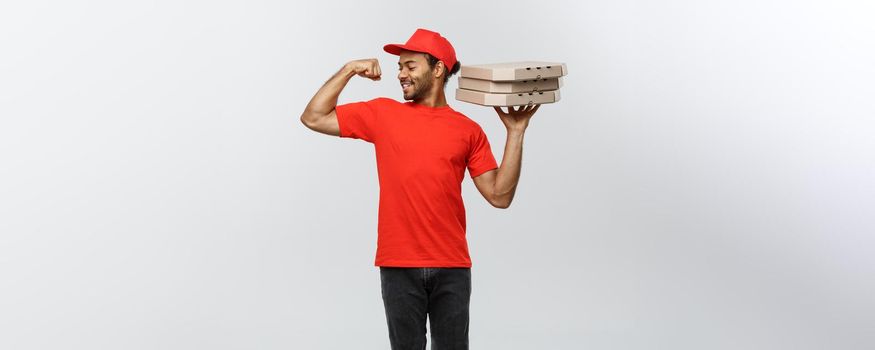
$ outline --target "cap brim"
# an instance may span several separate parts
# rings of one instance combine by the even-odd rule
[[[400,44],[388,44],[384,46],[384,51],[391,54],[396,55],[400,55],[400,52],[404,49],[405,49],[404,45]]]
[[[391,54],[396,55],[400,55],[401,51],[405,50],[410,51],[427,53],[423,49],[401,44],[389,44],[384,46],[384,51]]]

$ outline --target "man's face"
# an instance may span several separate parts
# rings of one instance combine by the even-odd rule
[[[423,98],[429,93],[434,82],[434,77],[426,59],[423,53],[405,50],[400,53],[399,60],[399,71],[398,78],[401,84],[404,97],[405,100],[415,100]]]

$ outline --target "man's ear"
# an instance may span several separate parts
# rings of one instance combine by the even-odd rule
[[[448,70],[447,70],[445,65],[444,65],[443,61],[439,61],[435,64],[434,68],[436,71],[433,75],[435,78],[440,80],[443,79],[443,74],[447,74]]]

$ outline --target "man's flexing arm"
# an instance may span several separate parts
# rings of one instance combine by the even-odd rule
[[[380,80],[381,71],[377,59],[364,59],[352,61],[346,64],[325,83],[318,91],[310,101],[301,115],[301,122],[310,129],[322,133],[334,136],[340,136],[340,131],[335,110],[339,95],[352,76],[357,75],[371,79],[376,81]]]
[[[494,107],[507,129],[507,139],[501,164],[498,169],[493,169],[473,178],[474,183],[478,190],[490,204],[497,208],[508,208],[512,202],[519,179],[521,170],[521,159],[524,134],[530,119],[541,105],[520,106],[516,111],[513,107],[508,107],[508,112],[503,112],[500,107]]]

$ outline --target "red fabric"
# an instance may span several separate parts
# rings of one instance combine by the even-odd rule
[[[426,29],[418,28],[405,44],[388,44],[383,47],[385,52],[395,55],[399,55],[402,49],[413,51],[428,53],[439,60],[444,62],[447,70],[451,70],[457,61],[455,50],[449,41],[438,33]]]
[[[448,106],[434,108],[410,102],[403,103],[387,98],[377,98],[369,101],[349,103],[337,106],[336,111],[341,137],[361,139],[374,144],[380,187],[378,219],[378,236],[375,266],[414,267],[472,267],[466,237],[466,223],[465,210],[461,194],[461,185],[467,167],[472,178],[498,167],[485,134],[477,123]]]

